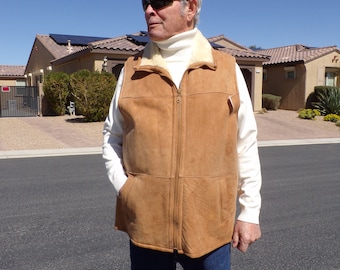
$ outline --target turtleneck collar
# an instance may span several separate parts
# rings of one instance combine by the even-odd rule
[[[176,59],[184,60],[185,56],[189,56],[190,59],[188,65],[192,65],[196,63],[204,63],[214,69],[214,61],[212,53],[212,48],[209,42],[202,34],[197,28],[192,30],[175,36],[170,39],[176,39],[180,35],[184,35],[185,37],[187,33],[190,37],[190,32],[194,34],[193,40],[188,38],[188,42],[192,42],[186,49],[177,51],[163,50],[163,52],[155,42],[149,42],[145,47],[143,54],[139,63],[136,67],[136,70],[144,66],[154,66],[161,67],[167,69],[167,65],[166,62],[171,59],[171,60]],[[165,43],[168,41],[164,41],[160,43]],[[172,45],[172,42],[168,43]],[[165,52],[167,52],[165,56]]]
[[[165,51],[171,52],[178,51],[191,48],[194,39],[197,32],[197,28],[194,28],[194,29],[178,34],[166,40],[162,41],[154,42],[158,46],[162,53],[167,52]]]

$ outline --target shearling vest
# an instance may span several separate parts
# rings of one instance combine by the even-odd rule
[[[146,65],[141,65],[142,55],[128,59],[125,65],[124,79],[119,100],[119,108],[124,120],[123,143],[123,163],[128,178],[117,199],[116,218],[116,228],[128,233],[132,242],[140,247],[169,252],[176,251],[194,258],[202,256],[231,241],[234,226],[238,179],[237,134],[237,113],[240,102],[236,82],[235,59],[229,55],[210,49],[213,61],[198,60],[190,65],[184,74],[179,89],[173,83],[166,68],[151,64],[151,59]]]

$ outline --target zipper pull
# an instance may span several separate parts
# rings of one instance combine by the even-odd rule
[[[177,90],[177,98],[176,99],[177,103],[180,103],[181,101],[181,91],[179,90]]]

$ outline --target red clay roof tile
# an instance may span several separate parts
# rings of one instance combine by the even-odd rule
[[[7,77],[5,76],[12,77],[24,76],[25,66],[18,66],[4,65],[0,65],[0,76],[3,77]]]
[[[265,54],[270,56],[270,61],[264,63],[264,65],[277,64],[287,63],[300,62],[308,62],[322,56],[337,50],[340,54],[339,48],[335,46],[323,47],[320,48],[304,46],[304,45],[297,44],[293,45],[275,48],[270,49],[258,50],[259,53]]]

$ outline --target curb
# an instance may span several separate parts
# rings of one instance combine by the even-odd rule
[[[77,148],[57,149],[53,149],[31,150],[24,150],[4,151],[0,151],[0,159],[4,159],[25,158],[39,157],[56,156],[63,156],[80,155],[101,154],[102,152],[102,147],[93,147],[89,148]]]
[[[279,146],[287,146],[302,145],[321,144],[336,144],[340,143],[340,138],[323,138],[321,139],[307,139],[287,140],[280,140],[262,141],[258,141],[258,147],[262,147]]]
[[[0,159],[28,158],[40,157],[57,156],[85,155],[102,154],[102,147],[92,147],[90,148],[78,148],[56,149],[27,150],[2,151],[0,151]],[[320,139],[310,139],[288,140],[278,140],[262,141],[258,141],[258,147],[286,146],[302,145],[323,144],[340,144],[340,138],[324,138]]]

